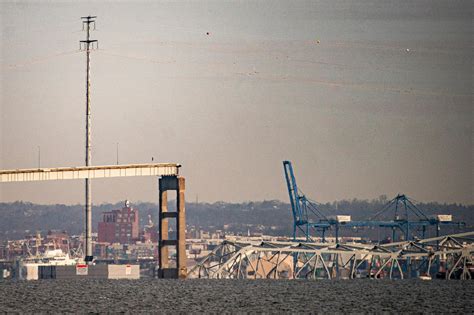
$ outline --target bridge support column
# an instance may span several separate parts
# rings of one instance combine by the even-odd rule
[[[159,179],[159,263],[158,278],[184,278],[187,276],[185,240],[186,241],[185,229],[186,227],[185,216],[185,180],[183,177],[171,176],[164,176]],[[176,212],[168,212],[168,204],[167,191],[172,190],[177,191],[176,198]],[[171,269],[169,261],[169,247],[173,245],[176,249],[176,267]],[[170,217],[175,219],[176,225],[173,229],[176,233],[176,239],[169,239],[168,229]]]

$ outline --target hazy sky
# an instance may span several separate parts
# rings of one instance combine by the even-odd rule
[[[75,3],[54,1],[14,2],[0,1],[1,37],[0,169],[38,167],[38,145],[41,149],[41,167],[84,165],[85,132],[85,54],[78,51],[78,41],[85,38],[79,16],[97,15],[97,29],[91,36],[99,41],[99,50],[92,53],[92,140],[94,165],[116,164],[116,142],[121,163],[169,162],[181,163],[187,182],[186,199],[203,201],[288,200],[281,160],[292,160],[300,187],[310,198],[323,202],[346,198],[374,198],[382,194],[392,196],[400,192],[419,200],[473,203],[473,142],[472,1],[329,0],[325,1],[197,1],[167,2],[145,1]],[[83,181],[0,184],[0,201],[22,200],[43,203],[83,203]],[[93,202],[130,200],[157,201],[157,178],[93,180]]]

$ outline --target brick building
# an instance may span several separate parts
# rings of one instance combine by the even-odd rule
[[[98,229],[98,242],[127,244],[131,244],[139,239],[139,215],[138,210],[131,207],[129,201],[126,201],[124,207],[120,210],[113,210],[109,212],[103,212],[103,218],[102,222],[99,222]]]
[[[142,241],[145,243],[157,243],[158,241],[158,232],[156,227],[151,218],[151,215],[148,215],[148,223],[144,228]]]

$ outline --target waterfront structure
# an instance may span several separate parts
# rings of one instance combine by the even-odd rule
[[[40,279],[40,267],[63,266],[75,266],[77,263],[77,259],[69,256],[69,253],[65,253],[60,249],[56,249],[54,250],[47,250],[42,254],[29,257],[19,260],[18,263],[19,263],[17,275],[18,279],[31,280],[36,280]]]
[[[59,250],[64,253],[68,253],[77,257],[77,250],[79,250],[81,241],[78,237],[72,237],[68,235],[66,231],[49,230],[44,238],[39,231],[34,235],[27,235],[26,238],[18,240],[8,240],[0,244],[0,260],[9,261],[14,261],[14,259],[41,256],[48,252]]]
[[[298,239],[298,232],[302,234],[308,242],[314,242],[315,235],[319,232],[324,243],[326,232],[334,227],[336,243],[339,243],[339,232],[340,228],[345,227],[357,228],[362,227],[375,227],[388,228],[392,230],[392,235],[391,240],[395,241],[397,235],[400,240],[408,241],[420,237],[425,239],[427,227],[435,227],[436,236],[439,236],[440,226],[447,226],[460,227],[465,226],[465,222],[452,222],[452,215],[439,214],[430,218],[423,213],[405,194],[399,194],[383,206],[383,208],[367,220],[357,221],[352,221],[351,216],[338,214],[331,216],[327,216],[320,210],[316,201],[311,200],[301,191],[297,185],[291,161],[283,161],[283,166],[293,217],[293,240]],[[421,230],[421,235],[418,234],[418,230]]]
[[[139,239],[139,213],[137,209],[131,207],[129,201],[127,200],[123,208],[119,210],[114,210],[107,212],[103,212],[103,221],[98,223],[98,242],[127,244],[131,244]]]
[[[384,244],[336,244],[300,242],[252,242],[224,241],[189,271],[190,277],[199,278],[230,279],[284,278],[289,279],[322,279],[345,278],[351,279],[361,277],[399,279],[418,277],[422,279],[431,279],[435,277],[441,277],[447,279],[472,279],[474,272],[474,232],[463,233],[427,239]]]

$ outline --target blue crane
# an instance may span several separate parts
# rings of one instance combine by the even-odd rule
[[[466,224],[463,222],[452,222],[450,215],[448,220],[442,214],[435,217],[427,217],[405,194],[399,194],[391,200],[379,211],[367,220],[356,221],[348,220],[341,221],[339,217],[344,216],[334,216],[328,217],[319,210],[316,202],[306,197],[297,186],[291,161],[283,161],[284,170],[293,217],[293,238],[295,241],[298,237],[298,232],[302,232],[306,241],[313,241],[312,237],[316,236],[317,232],[321,232],[321,239],[325,243],[325,233],[333,227],[335,231],[335,237],[337,244],[339,241],[339,230],[342,226],[355,228],[362,227],[379,227],[392,229],[392,241],[395,241],[397,233],[403,235],[404,239],[408,240],[412,239],[420,228],[422,233],[420,237],[425,238],[426,228],[432,226],[436,226],[436,236],[439,236],[440,226],[444,225],[461,227]],[[389,215],[393,210],[393,216]]]
[[[311,234],[312,230],[321,231],[323,240],[326,231],[331,227],[329,221],[326,217],[317,207],[316,203],[308,199],[298,188],[294,174],[292,165],[290,161],[283,161],[283,164],[285,175],[294,222],[293,227],[293,240],[296,240],[298,236],[298,232],[303,232],[306,241],[312,241]]]

